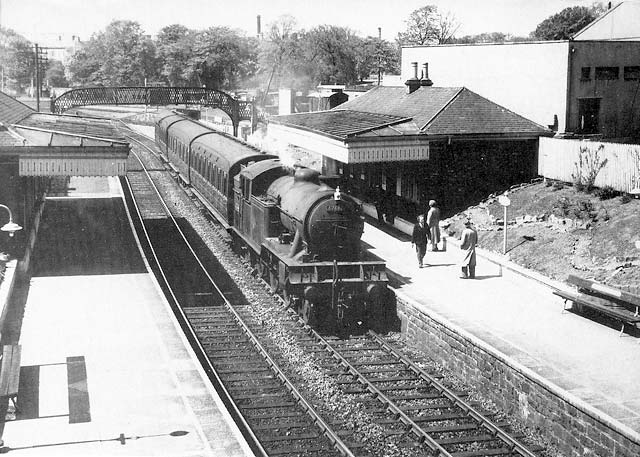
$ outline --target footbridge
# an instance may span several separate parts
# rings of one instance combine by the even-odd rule
[[[219,90],[195,87],[145,87],[92,87],[72,89],[55,98],[51,98],[51,112],[60,114],[73,107],[92,105],[142,105],[155,106],[192,105],[207,106],[220,109],[230,117],[233,126],[234,136],[238,135],[238,128],[240,120],[247,120],[251,121],[253,132],[258,120],[258,114],[253,102],[238,100],[226,93]]]

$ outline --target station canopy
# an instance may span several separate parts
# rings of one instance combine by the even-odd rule
[[[103,119],[41,113],[0,92],[0,155],[18,155],[19,165],[19,175],[25,176],[120,176],[125,174],[130,145],[110,120]]]

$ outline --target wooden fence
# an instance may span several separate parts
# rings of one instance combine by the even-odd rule
[[[569,182],[574,182],[581,176],[584,181],[589,175],[597,174],[593,184],[597,187],[610,186],[619,191],[628,192],[635,188],[640,188],[640,144],[632,144],[604,143],[600,142],[547,138],[540,138],[539,147],[538,174],[544,177]]]

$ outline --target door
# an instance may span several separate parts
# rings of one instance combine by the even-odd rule
[[[586,134],[594,134],[599,133],[598,125],[600,106],[600,98],[586,98],[578,100],[578,121],[579,119],[578,132]]]

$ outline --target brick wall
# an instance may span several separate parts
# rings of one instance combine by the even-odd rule
[[[623,426],[619,428],[580,400],[548,383],[529,369],[509,361],[494,350],[465,332],[448,325],[434,316],[430,316],[417,309],[408,298],[397,293],[397,310],[402,323],[401,328],[409,343],[419,348],[457,377],[476,388],[478,392],[529,428],[536,430],[568,457],[596,456],[603,457],[636,457],[640,455],[640,444],[624,433]]]

